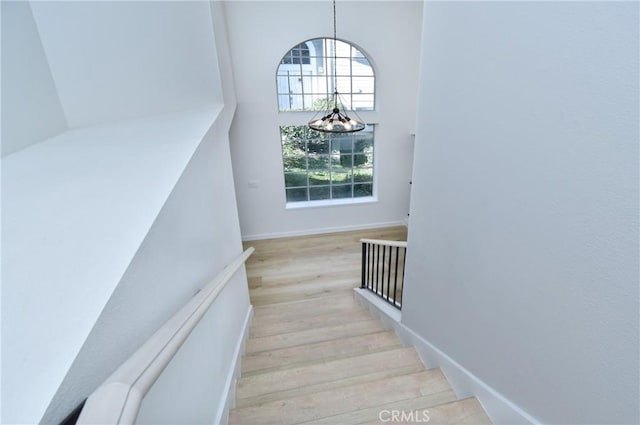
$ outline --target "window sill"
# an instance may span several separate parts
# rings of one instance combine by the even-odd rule
[[[312,201],[292,202],[287,202],[285,209],[290,210],[312,208],[320,208],[342,206],[349,206],[366,204],[377,203],[378,201],[377,197],[371,196],[372,197],[351,198],[345,199]]]

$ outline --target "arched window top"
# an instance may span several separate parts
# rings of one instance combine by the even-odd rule
[[[324,100],[337,88],[347,108],[354,110],[373,110],[375,99],[375,75],[370,62],[364,53],[350,43],[340,40],[335,40],[331,38],[316,38],[296,45],[284,55],[278,67],[276,81],[279,111],[311,111],[322,110],[325,105]]]
[[[301,43],[290,50],[282,59],[281,64],[291,64],[310,65],[310,51],[307,43]]]

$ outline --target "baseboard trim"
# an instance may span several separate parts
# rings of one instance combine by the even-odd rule
[[[246,347],[246,343],[249,336],[250,325],[253,317],[253,306],[249,305],[243,326],[241,335],[236,345],[233,362],[230,369],[226,380],[225,391],[221,400],[220,406],[216,415],[214,424],[223,425],[228,425],[229,411],[235,407],[236,391],[236,383],[240,376],[241,372],[241,363]]]
[[[313,229],[308,229],[292,231],[249,235],[242,235],[242,241],[249,241],[269,239],[314,235],[319,234],[345,232],[351,231],[373,229],[390,227],[405,226],[405,222],[402,220],[400,221],[396,221],[380,223],[363,224],[344,226],[319,228]]]
[[[353,293],[357,301],[368,308],[374,317],[381,319],[387,328],[394,330],[404,344],[408,346],[414,346],[426,368],[439,367],[447,378],[458,398],[476,397],[480,401],[491,420],[495,424],[540,424],[541,422],[533,417],[469,371],[435,346],[410,329],[401,322],[401,314],[396,311],[384,301],[364,289],[356,288]]]

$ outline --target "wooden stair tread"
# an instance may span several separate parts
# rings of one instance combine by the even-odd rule
[[[429,425],[491,425],[492,423],[486,414],[482,406],[476,398],[474,397],[443,403],[432,407],[418,408],[420,414],[423,410],[427,410],[428,422]],[[393,421],[394,424],[408,425],[417,423],[414,419],[404,421]],[[378,418],[364,423],[379,425],[381,422]]]
[[[363,383],[264,403],[258,406],[243,407],[232,410],[230,417],[230,424],[293,424],[306,422],[367,408],[372,408],[393,402],[421,397],[431,396],[438,400],[443,399],[442,392],[452,392],[445,378],[439,369],[432,369],[416,373],[381,379],[376,381]]]
[[[335,382],[345,379],[408,367],[413,367],[413,371],[418,371],[424,368],[414,348],[410,347],[402,347],[385,351],[370,353],[358,356],[343,358],[335,360],[259,374],[242,378],[238,382],[236,394],[239,406],[242,399],[254,397],[264,394],[274,393],[319,384]]]
[[[369,423],[374,423],[378,424],[382,423],[381,418],[381,413],[383,414],[382,419],[388,419],[393,411],[418,412],[423,419],[422,412],[428,409],[430,413],[432,407],[456,401],[455,393],[451,390],[429,395],[392,402],[373,407],[356,410],[345,413],[303,423],[306,425],[349,425]]]
[[[348,276],[342,277],[338,275],[327,275],[329,276],[314,277],[308,281],[298,282],[274,287],[262,286],[256,287],[251,294],[251,301],[257,305],[261,305],[254,302],[259,299],[266,300],[272,298],[279,303],[297,299],[308,299],[312,297],[326,296],[330,294],[349,292],[360,283],[352,276]],[[262,283],[266,281],[263,277]]]
[[[261,321],[257,320],[255,324],[251,326],[250,333],[250,337],[261,337],[283,333],[289,333],[317,327],[321,327],[334,326],[354,321],[371,319],[370,313],[366,310],[355,310],[349,309],[327,314],[320,314],[308,315],[301,317],[296,320],[276,321]]]
[[[288,320],[292,317],[303,317],[318,312],[328,313],[332,311],[340,311],[346,309],[362,309],[351,296],[346,297],[341,294],[336,295],[328,295],[320,299],[316,298],[310,299],[297,300],[286,303],[258,306],[254,306],[254,317],[261,320],[272,319]]]
[[[281,400],[327,391],[333,391],[345,387],[373,382],[396,377],[420,372],[424,370],[424,365],[412,364],[411,365],[395,368],[390,368],[365,374],[357,374],[353,376],[320,382],[315,384],[307,384],[295,388],[274,392],[266,393],[247,398],[238,398],[235,406],[239,408],[253,406],[260,406],[266,403]]]
[[[306,344],[348,337],[368,334],[380,332],[386,330],[384,326],[379,320],[373,319],[367,319],[328,327],[309,329],[302,331],[274,335],[258,338],[250,338],[247,342],[246,352],[249,354],[254,353],[282,348],[298,346]]]
[[[334,358],[340,356],[357,355],[389,348],[402,346],[398,338],[392,331],[386,331],[346,338],[341,338],[298,346],[260,352],[246,355],[242,361],[242,372],[244,377],[263,371],[271,370],[278,368],[291,367],[303,363],[307,363]]]

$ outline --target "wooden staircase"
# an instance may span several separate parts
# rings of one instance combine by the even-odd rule
[[[351,292],[357,281],[359,261],[355,260],[355,278],[343,287],[333,285],[326,268],[309,274],[314,263],[310,253],[304,254],[307,238],[291,238],[283,257],[276,255],[283,243],[282,238],[275,243],[275,251],[270,253],[268,241],[257,243],[253,262],[247,265],[252,297],[259,305],[255,305],[253,324],[242,364],[242,378],[237,382],[236,405],[230,414],[229,423],[238,425],[261,424],[333,424],[392,423],[469,424],[490,424],[489,420],[476,398],[458,400],[441,371],[437,369],[425,369],[414,348],[403,346],[393,331],[388,331],[378,319],[373,319],[367,310],[357,304]],[[328,235],[324,238],[338,238],[332,243],[324,243],[316,236],[314,246],[323,246],[341,262],[352,253],[345,251],[342,238],[371,237],[371,232],[351,232],[350,234]],[[298,278],[282,277],[285,267],[294,267]],[[342,276],[346,271],[342,265],[331,271]],[[294,260],[298,257],[307,264],[307,268],[300,268]],[[327,260],[327,251],[315,253]],[[308,287],[300,291],[300,282]]]

